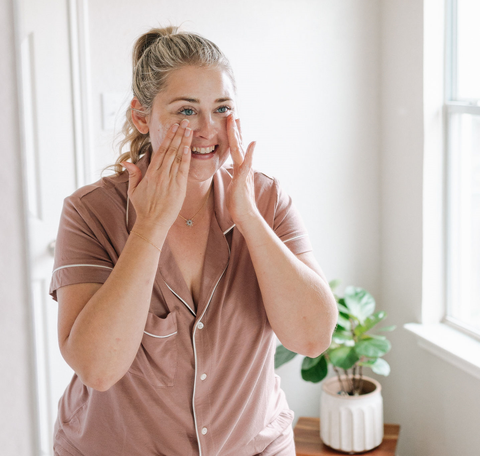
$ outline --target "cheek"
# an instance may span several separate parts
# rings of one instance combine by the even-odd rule
[[[150,130],[150,139],[152,143],[154,150],[156,150],[164,140],[169,129],[176,121],[172,121],[170,122],[160,122],[155,125],[153,129]]]
[[[223,142],[227,143],[227,147],[228,145],[228,140],[227,127],[227,123],[226,118],[223,118],[219,123],[218,129],[218,133],[219,139]]]

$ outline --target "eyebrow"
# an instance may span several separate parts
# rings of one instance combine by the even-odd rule
[[[200,101],[199,99],[184,97],[179,97],[170,101],[168,104],[171,104],[177,101],[186,101],[192,103],[200,103]],[[214,101],[214,103],[221,103],[227,101],[234,101],[230,98],[227,97],[223,98],[219,98]]]

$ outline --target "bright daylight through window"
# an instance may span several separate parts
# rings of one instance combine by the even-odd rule
[[[447,310],[446,319],[473,334],[480,338],[480,62],[478,50],[480,42],[480,2],[476,0],[450,0],[447,32],[446,99],[447,166]]]

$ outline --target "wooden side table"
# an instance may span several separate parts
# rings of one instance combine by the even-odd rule
[[[348,453],[337,451],[323,444],[320,438],[320,418],[300,417],[294,429],[296,452],[296,456],[303,456],[344,455]],[[395,456],[395,452],[399,435],[400,426],[396,424],[384,424],[384,437],[382,443],[377,448],[360,454],[372,456]]]

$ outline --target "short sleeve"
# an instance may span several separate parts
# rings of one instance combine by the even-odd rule
[[[274,222],[273,229],[276,234],[295,255],[311,251],[313,250],[306,228],[300,215],[293,203],[292,198],[280,187],[278,180],[274,177],[274,184],[277,194],[274,216]]]
[[[104,283],[113,269],[113,263],[105,248],[95,235],[94,221],[86,217],[86,211],[82,209],[81,199],[70,196],[64,199],[54,251],[54,263],[49,292],[53,299],[57,302],[57,295],[56,290],[61,287],[72,284],[93,282]]]

